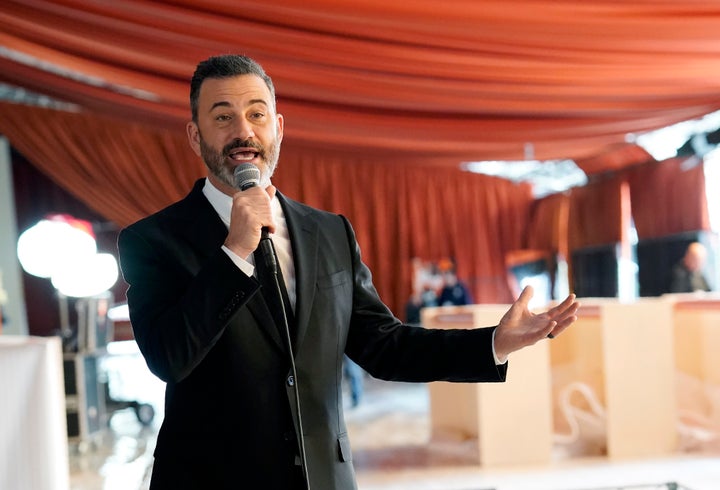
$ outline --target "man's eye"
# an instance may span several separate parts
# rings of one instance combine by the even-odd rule
[[[229,121],[231,118],[231,116],[224,114],[220,115],[219,114],[216,118],[217,121]]]
[[[265,114],[260,112],[256,112],[258,113],[254,113],[250,116],[254,119],[261,119],[263,118]]]

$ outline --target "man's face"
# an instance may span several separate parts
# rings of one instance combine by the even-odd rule
[[[692,243],[689,247],[684,258],[685,265],[688,270],[694,272],[700,271],[703,268],[706,256],[706,251],[704,247],[698,243]]]
[[[197,155],[201,156],[209,170],[209,178],[216,187],[228,195],[233,195],[238,190],[235,186],[233,171],[239,164],[250,163],[258,167],[261,173],[260,186],[267,187],[278,162],[283,130],[283,117],[275,112],[274,103],[269,90],[261,78],[254,75],[243,75],[221,79],[206,79],[200,89],[198,103],[197,123],[189,122],[187,126],[187,133],[191,146]]]

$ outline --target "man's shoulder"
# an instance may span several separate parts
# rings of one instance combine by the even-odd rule
[[[155,227],[160,223],[186,219],[191,216],[196,214],[202,206],[203,197],[202,192],[203,179],[199,179],[195,184],[189,193],[181,199],[149,215],[142,218],[124,228],[127,229],[142,229],[150,226]]]
[[[322,220],[326,219],[335,220],[343,218],[340,214],[318,208],[290,198],[282,194],[278,195],[286,212],[288,211],[303,216],[308,216]]]

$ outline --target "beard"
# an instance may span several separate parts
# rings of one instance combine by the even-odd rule
[[[260,171],[260,179],[259,186],[265,188],[271,184],[271,178],[278,164],[280,148],[280,142],[275,138],[267,148],[253,141],[236,139],[227,145],[220,151],[207,144],[200,133],[199,139],[201,154],[203,160],[211,173],[222,182],[234,188],[237,188],[234,175],[234,170],[236,166],[228,163],[228,157],[232,150],[242,147],[255,149],[264,164],[262,167],[258,167]]]

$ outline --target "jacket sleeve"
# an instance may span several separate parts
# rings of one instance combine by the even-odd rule
[[[472,329],[426,329],[404,324],[396,318],[381,300],[372,282],[372,276],[367,266],[362,262],[360,250],[350,223],[345,219],[347,236],[351,251],[353,266],[353,306],[346,350],[347,355],[375,377],[386,380],[416,382],[444,381],[459,382],[501,382],[505,380],[507,364],[496,366],[492,348],[494,326]]]
[[[131,322],[137,343],[151,371],[165,382],[178,382],[187,376],[202,360],[223,334],[229,321],[247,302],[259,288],[257,281],[241,272],[219,246],[210,256],[200,259],[182,242],[158,231],[156,226],[142,226],[134,225],[121,231],[118,241],[121,267],[125,281],[130,285],[127,294]]]

